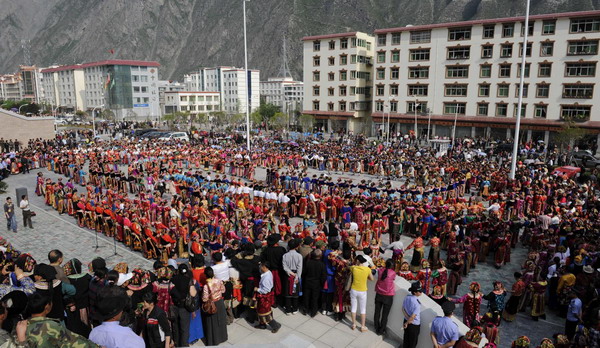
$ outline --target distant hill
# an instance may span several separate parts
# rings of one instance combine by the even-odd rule
[[[21,40],[29,40],[31,62],[40,66],[93,61],[110,58],[156,60],[162,64],[161,79],[180,79],[183,74],[201,66],[230,65],[243,66],[242,0],[0,0],[0,74],[15,71],[18,65],[24,63]],[[498,18],[525,14],[525,0],[252,0],[247,3],[249,46],[249,66],[261,69],[263,78],[275,75],[280,68],[283,37],[287,38],[289,62],[296,78],[301,77],[302,61],[302,45],[300,40],[303,36],[356,30],[370,32],[377,28],[382,28],[484,18]],[[532,0],[532,14],[600,9],[600,0]],[[114,56],[109,53],[110,49],[116,50]]]

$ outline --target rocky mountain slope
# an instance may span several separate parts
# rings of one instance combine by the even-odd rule
[[[41,66],[77,63],[111,58],[156,60],[162,64],[161,79],[180,79],[183,74],[201,66],[227,65],[244,66],[242,0],[0,0],[0,73],[12,72],[25,61],[21,41],[30,40],[31,63]],[[276,75],[281,65],[282,43],[286,36],[290,65],[296,77],[301,76],[302,62],[302,45],[300,40],[303,36],[356,30],[370,32],[378,28],[484,18],[494,18],[523,15],[525,11],[525,0],[254,0],[247,2],[249,49],[249,66],[261,69],[263,78]],[[600,0],[532,0],[532,14],[600,9]]]

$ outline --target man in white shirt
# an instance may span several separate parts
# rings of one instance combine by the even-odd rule
[[[33,229],[31,215],[28,198],[26,195],[22,195],[21,200],[19,206],[22,211],[23,215],[24,226],[25,228],[29,225],[29,228]]]
[[[230,281],[229,268],[230,264],[230,260],[223,261],[223,254],[220,252],[216,252],[212,254],[213,263],[212,268],[214,272],[215,277],[220,280],[224,282]]]

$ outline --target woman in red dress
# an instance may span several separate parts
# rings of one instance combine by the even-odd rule
[[[469,327],[472,327],[473,323],[480,320],[480,316],[479,312],[483,294],[480,291],[480,285],[476,282],[472,282],[469,288],[470,292],[457,299],[451,299],[455,303],[463,303],[463,323]]]

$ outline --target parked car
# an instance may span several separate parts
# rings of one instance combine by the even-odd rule
[[[134,130],[133,135],[134,137],[138,137],[142,136],[147,133],[151,132],[155,132],[159,131],[157,129],[149,128],[147,129],[138,129]]]
[[[566,175],[569,178],[573,178],[577,176],[581,173],[581,168],[577,167],[569,166],[563,166],[555,169],[552,173],[553,175],[562,176]]]
[[[577,156],[573,155],[571,161],[571,165],[586,168],[600,168],[600,159],[598,159],[590,154],[585,153],[587,154],[578,154]]]
[[[160,138],[162,135],[168,134],[168,132],[153,131],[144,134],[139,138],[152,139]]]
[[[174,140],[185,141],[189,141],[189,136],[184,132],[171,132],[173,133],[168,133],[160,137],[159,140]]]

